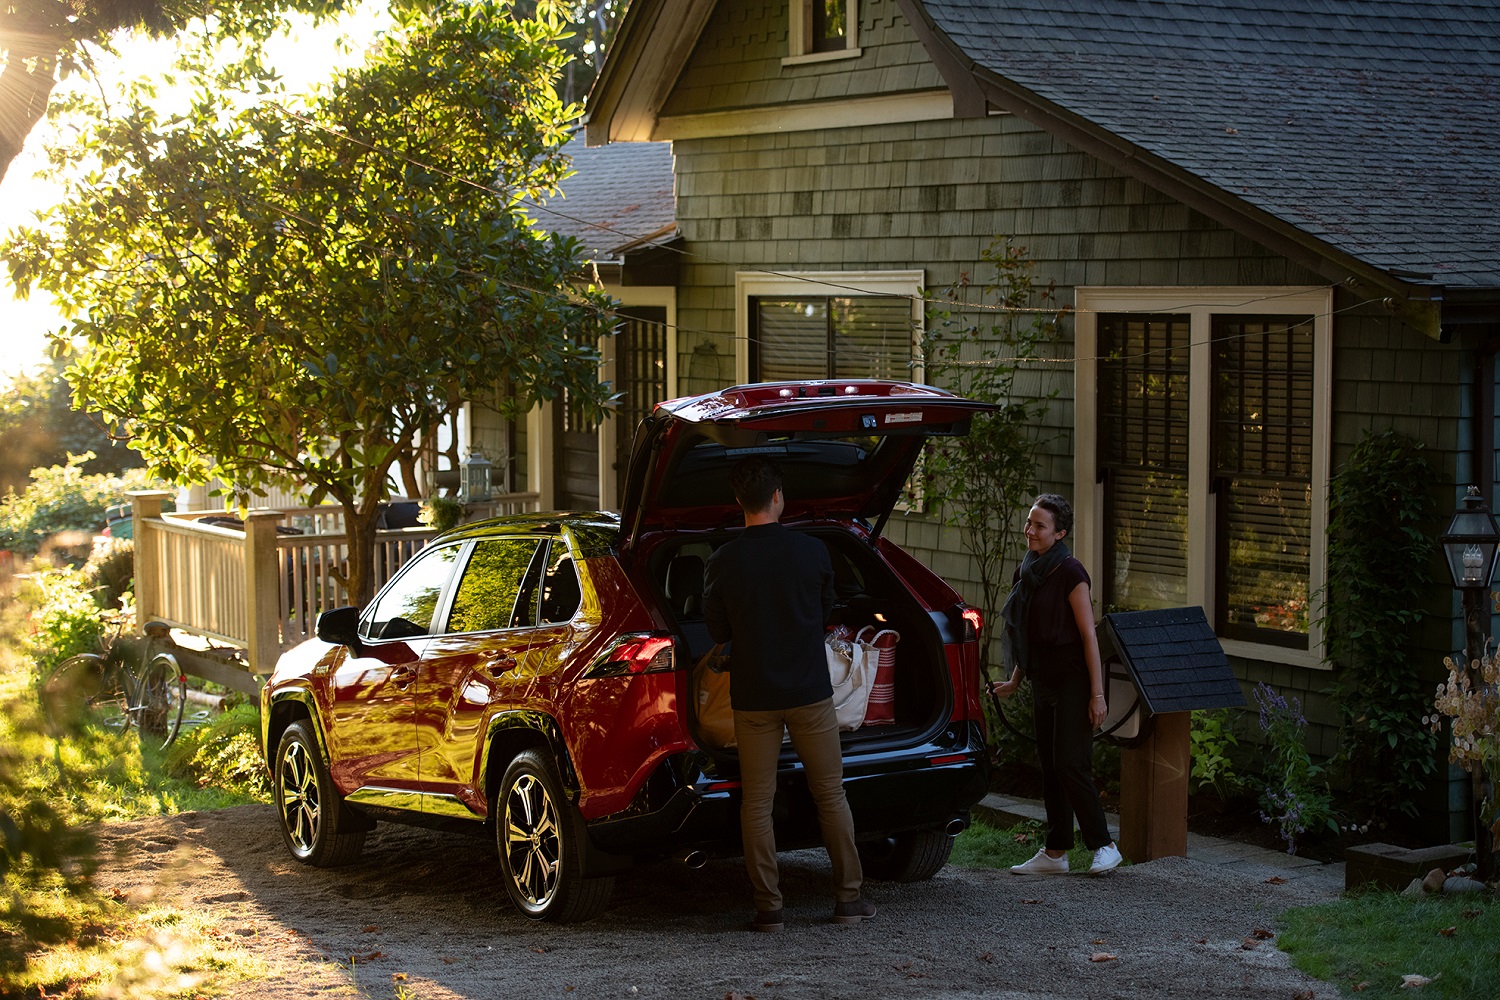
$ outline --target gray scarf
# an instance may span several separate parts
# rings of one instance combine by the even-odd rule
[[[1028,635],[1029,605],[1047,576],[1071,556],[1071,552],[1063,541],[1057,541],[1044,553],[1039,554],[1029,550],[1021,563],[1016,581],[1002,611],[1004,630],[1002,638],[1002,661],[1009,677],[1018,666],[1025,672],[1029,670],[1030,662]]]

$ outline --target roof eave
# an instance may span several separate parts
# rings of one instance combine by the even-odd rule
[[[660,111],[687,62],[715,6],[715,0],[632,0],[620,23],[601,70],[586,99],[585,140],[588,146],[600,146],[612,141],[651,141]]]

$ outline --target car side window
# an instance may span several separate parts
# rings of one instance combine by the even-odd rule
[[[415,556],[377,599],[360,624],[360,637],[373,640],[414,637],[429,634],[441,596],[453,573],[460,549],[456,544],[423,551]]]
[[[455,595],[447,629],[451,633],[487,631],[512,627],[521,587],[539,546],[539,540],[523,538],[483,539],[476,544],[464,570]]]
[[[540,607],[540,619],[543,624],[569,622],[577,611],[581,602],[581,589],[574,563],[565,546],[557,546],[555,556],[542,581],[542,595]]]

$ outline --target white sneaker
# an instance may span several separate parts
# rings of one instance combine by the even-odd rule
[[[1121,864],[1122,858],[1116,845],[1111,843],[1094,852],[1092,863],[1087,873],[1091,875],[1099,875],[1112,870]]]
[[[1057,858],[1050,857],[1043,848],[1037,852],[1032,858],[1021,864],[1011,866],[1010,871],[1019,874],[1068,874],[1068,859],[1066,854]]]

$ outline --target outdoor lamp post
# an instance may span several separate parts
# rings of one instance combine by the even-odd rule
[[[1476,665],[1484,656],[1490,631],[1487,606],[1488,592],[1500,544],[1500,530],[1477,486],[1470,485],[1462,506],[1457,510],[1440,540],[1455,588],[1461,590],[1465,625],[1465,668],[1474,691],[1484,682]],[[1493,863],[1489,831],[1482,817],[1485,777],[1482,766],[1476,764],[1472,774],[1472,817],[1478,878],[1487,881],[1493,875]]]
[[[466,503],[476,503],[490,500],[491,488],[492,463],[476,451],[472,451],[460,463],[460,494]]]

